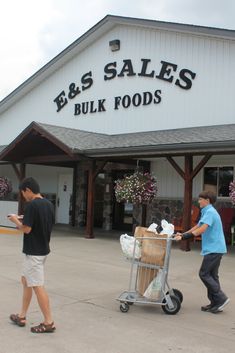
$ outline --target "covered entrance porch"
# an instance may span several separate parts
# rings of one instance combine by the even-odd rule
[[[94,238],[94,227],[101,223],[101,203],[105,204],[108,215],[105,219],[107,223],[105,227],[120,228],[124,225],[131,226],[131,213],[135,211],[129,206],[121,205],[119,211],[113,196],[113,182],[118,173],[123,172],[134,171],[136,167],[136,161],[139,160],[140,167],[144,170],[150,171],[150,159],[165,158],[184,181],[182,230],[190,229],[191,221],[192,191],[194,178],[206,164],[213,155],[230,155],[235,153],[235,144],[234,139],[235,125],[184,129],[136,133],[111,136],[33,122],[11,143],[1,152],[0,159],[12,165],[19,180],[27,175],[26,168],[27,164],[66,166],[71,168],[73,176],[71,199],[70,224],[75,227],[85,227],[85,234],[87,238]],[[186,240],[182,246],[184,250],[189,250],[189,244]],[[138,221],[144,225],[146,220],[141,214]],[[183,165],[179,165],[176,160],[179,156],[183,161]],[[23,209],[22,200],[18,208]],[[212,135],[218,139],[210,139]],[[214,129],[217,135],[213,134]]]

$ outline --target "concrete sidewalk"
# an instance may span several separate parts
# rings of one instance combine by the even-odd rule
[[[118,236],[100,233],[95,239],[88,239],[62,229],[53,232],[51,244],[52,252],[48,258],[46,268],[46,287],[49,293],[55,322],[57,327],[56,333],[38,335],[30,333],[30,326],[41,322],[42,318],[34,298],[28,314],[26,327],[20,328],[9,322],[9,313],[18,313],[21,301],[21,286],[20,281],[22,237],[18,235],[0,234],[0,265],[1,271],[0,278],[1,292],[0,309],[1,315],[0,328],[1,332],[0,353],[137,353],[173,352],[190,353],[226,353],[234,351],[235,341],[235,306],[233,298],[235,291],[234,271],[235,263],[235,251],[230,249],[228,255],[224,256],[221,266],[220,275],[222,287],[231,300],[223,312],[217,315],[200,311],[200,306],[207,303],[206,292],[198,277],[198,270],[201,262],[201,258],[198,244],[194,244],[191,252],[184,252],[179,249],[178,244],[174,244],[171,255],[169,274],[169,285],[182,291],[184,298],[181,309],[177,315],[166,315],[159,306],[132,305],[128,313],[121,313],[119,309],[119,302],[115,300],[127,288],[130,275],[130,264],[123,259]]]

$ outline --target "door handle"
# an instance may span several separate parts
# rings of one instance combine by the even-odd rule
[[[59,207],[60,203],[60,198],[58,196],[57,201],[57,207]]]

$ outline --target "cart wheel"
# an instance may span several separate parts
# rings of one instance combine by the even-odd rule
[[[169,304],[166,304],[162,305],[162,309],[165,313],[169,315],[173,315],[177,313],[180,309],[181,307],[181,303],[178,297],[174,295],[170,296],[173,306],[171,309],[168,305]],[[166,299],[163,299],[162,303],[166,303]]]
[[[129,310],[129,304],[127,303],[121,303],[120,306],[120,311],[124,313],[128,312]]]
[[[183,301],[183,296],[182,292],[177,289],[173,288],[172,290],[173,290],[175,297],[176,295],[182,304]],[[168,296],[169,292],[168,290],[166,294],[167,294]]]
[[[174,293],[175,297],[176,295],[182,304],[183,301],[183,295],[181,291],[177,289],[173,288]]]

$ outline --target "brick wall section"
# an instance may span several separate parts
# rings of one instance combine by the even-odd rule
[[[174,220],[178,221],[182,218],[183,214],[183,199],[155,199],[149,206],[148,204],[147,219],[147,224],[156,223],[159,225],[161,224],[161,220],[164,219],[168,221],[169,223],[173,223]],[[227,201],[217,200],[216,205],[215,203],[215,208],[219,210],[221,208],[231,208],[233,204],[229,201]],[[197,199],[196,199],[192,201],[194,205],[198,206],[197,201]]]

